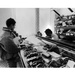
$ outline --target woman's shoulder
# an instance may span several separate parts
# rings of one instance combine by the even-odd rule
[[[58,36],[55,34],[53,34],[52,37],[52,39],[57,40],[58,40]]]

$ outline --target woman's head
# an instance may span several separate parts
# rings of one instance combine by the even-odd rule
[[[46,35],[50,37],[52,37],[52,31],[50,29],[46,29],[45,32]]]
[[[6,26],[12,30],[14,30],[16,21],[12,18],[10,18],[6,20]]]

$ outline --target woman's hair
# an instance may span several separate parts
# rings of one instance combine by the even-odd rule
[[[10,18],[6,20],[6,26],[9,27],[11,26],[12,25],[10,24],[15,25],[16,21],[12,18]]]
[[[45,33],[47,36],[51,36],[52,35],[52,31],[50,29],[46,29],[45,32]]]

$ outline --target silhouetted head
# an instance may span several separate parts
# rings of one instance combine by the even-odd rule
[[[39,30],[37,33],[38,36],[42,36],[42,34]]]
[[[12,18],[10,18],[6,20],[6,25],[9,29],[14,30],[16,21]]]
[[[50,29],[46,29],[45,32],[46,36],[50,37],[51,39],[52,35],[52,31]]]

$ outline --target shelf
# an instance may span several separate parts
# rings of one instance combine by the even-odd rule
[[[56,27],[56,29],[61,28],[65,29],[63,30],[71,29],[75,29],[75,25],[72,25],[68,26],[64,26]]]

